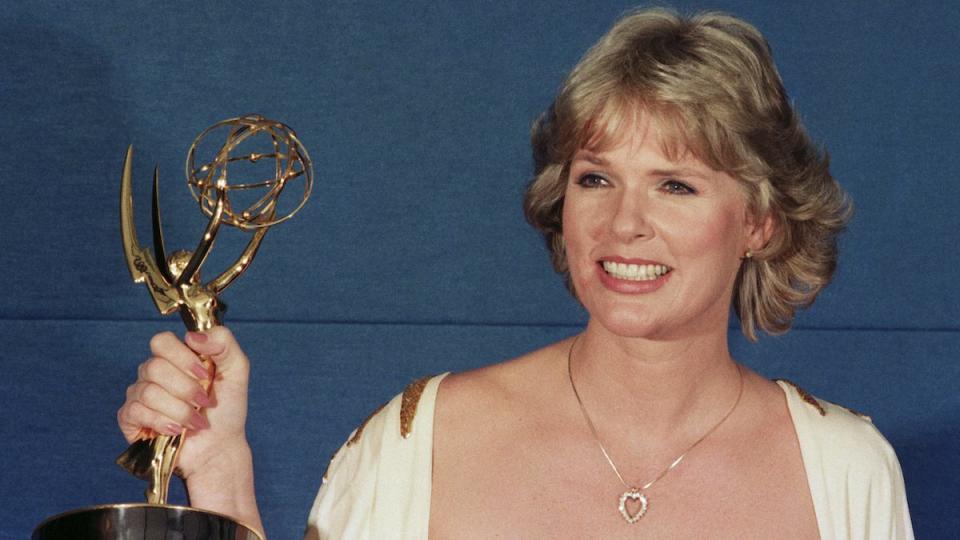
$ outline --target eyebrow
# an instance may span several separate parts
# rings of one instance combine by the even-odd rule
[[[695,177],[706,180],[707,176],[705,173],[694,168],[680,166],[675,168],[661,169],[655,169],[649,172],[650,175],[660,177],[676,176],[685,177]],[[608,166],[610,162],[599,155],[588,150],[580,150],[573,157],[572,162],[582,160],[598,166]]]
[[[598,155],[594,153],[587,150],[579,150],[573,157],[572,161],[584,160],[596,165],[604,166],[609,165],[609,162]]]
[[[658,176],[669,176],[692,177],[704,179],[707,177],[702,172],[695,169],[680,167],[681,168],[669,169],[657,169],[650,172],[651,175]]]

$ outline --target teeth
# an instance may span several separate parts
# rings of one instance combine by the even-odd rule
[[[619,279],[639,281],[653,280],[669,272],[671,268],[664,265],[653,265],[651,264],[643,265],[620,263],[608,261],[603,261],[602,265],[606,272]]]

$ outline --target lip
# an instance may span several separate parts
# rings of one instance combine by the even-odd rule
[[[669,266],[661,262],[652,260],[635,258],[627,258],[620,256],[603,256],[598,261],[600,264],[606,261],[627,264],[648,265],[646,264]]]
[[[609,290],[623,294],[648,294],[654,292],[667,283],[673,273],[673,270],[652,280],[640,281],[625,280],[617,278],[607,273],[603,268],[603,262],[606,261],[627,264],[639,264],[663,265],[663,263],[655,261],[643,259],[626,258],[618,256],[610,256],[599,259],[595,266],[600,282]]]

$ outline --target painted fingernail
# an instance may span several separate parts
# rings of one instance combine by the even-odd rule
[[[195,403],[202,408],[210,407],[213,403],[209,396],[205,392],[202,391],[195,393],[194,400]]]
[[[209,372],[204,368],[202,364],[196,363],[191,366],[191,370],[196,377],[200,380],[205,380],[209,379]]]
[[[179,425],[174,423],[170,423],[163,430],[165,434],[173,436],[179,435],[183,432],[183,428]]]
[[[190,331],[187,335],[190,340],[197,344],[202,344],[206,342],[208,338],[206,334],[198,332],[194,332]]]
[[[201,430],[206,429],[210,427],[208,420],[202,415],[198,412],[194,412],[191,419],[190,424],[191,428],[195,430]]]

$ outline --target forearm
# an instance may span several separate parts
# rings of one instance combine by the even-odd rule
[[[219,456],[215,463],[193,473],[186,481],[191,507],[226,515],[253,529],[265,537],[255,495],[255,491],[252,452],[246,443],[226,454]]]

